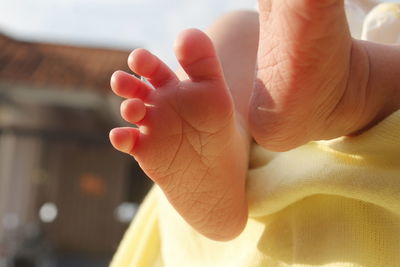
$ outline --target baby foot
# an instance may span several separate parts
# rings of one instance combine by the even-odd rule
[[[259,47],[257,79],[251,102],[249,122],[251,132],[256,141],[267,148],[278,151],[288,150],[312,140],[330,139],[336,137],[353,133],[369,124],[368,118],[375,116],[365,109],[368,95],[367,88],[369,64],[367,55],[360,42],[352,40],[348,28],[344,10],[343,0],[260,0],[260,43]]]
[[[218,240],[225,240],[233,238],[241,232],[247,220],[247,204],[245,198],[245,179],[247,168],[248,142],[236,118],[232,98],[224,80],[220,64],[211,41],[205,34],[198,30],[191,29],[183,32],[176,41],[175,50],[180,64],[190,79],[182,81],[159,59],[145,49],[137,49],[130,55],[128,63],[131,70],[147,79],[155,89],[129,74],[119,71],[112,76],[111,83],[112,89],[117,95],[127,98],[121,105],[121,116],[129,122],[135,124],[140,128],[118,128],[111,131],[110,140],[115,148],[134,156],[144,171],[164,192],[170,202],[187,222],[207,237]]]

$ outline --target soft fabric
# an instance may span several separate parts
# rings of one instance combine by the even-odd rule
[[[196,266],[200,267],[295,266],[364,266],[378,267],[400,266],[400,112],[399,110],[377,125],[356,137],[343,137],[328,141],[313,142],[290,151],[282,153],[272,153],[254,144],[251,154],[251,162],[247,183],[247,193],[250,213],[246,228],[240,236],[230,242],[218,242],[209,240],[196,232],[177,214],[158,188],[154,187],[147,197],[135,219],[125,235],[111,265],[113,267],[150,267],[154,266],[177,267],[185,267]],[[385,37],[389,34],[399,36],[400,28],[390,26],[400,20],[400,4],[381,4],[361,16],[364,24],[359,33],[362,38],[379,42],[400,39]],[[348,9],[348,13],[367,10],[365,6],[358,6],[360,10],[355,9],[358,5],[369,1],[354,1],[353,10]],[[377,28],[386,31],[385,35],[378,34]]]

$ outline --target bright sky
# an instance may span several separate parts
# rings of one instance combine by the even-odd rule
[[[219,16],[228,11],[241,8],[253,9],[257,0],[0,0],[0,30],[18,37],[44,41],[78,44],[96,45],[114,47],[132,48],[138,46],[146,47],[158,55],[174,67],[176,63],[173,56],[172,46],[175,36],[183,29],[190,27],[195,27],[203,29]]]

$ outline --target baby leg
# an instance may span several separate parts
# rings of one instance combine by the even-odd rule
[[[346,19],[343,0],[259,0],[260,12],[260,45],[258,53],[258,62],[257,81],[251,103],[249,122],[252,135],[258,143],[267,148],[278,151],[288,150],[313,140],[329,139],[353,133],[365,127],[377,115],[374,109],[369,109],[367,103],[377,95],[368,89],[369,69],[368,56],[362,44],[351,38]]]
[[[117,72],[112,77],[111,84],[115,93],[128,99],[121,105],[121,115],[129,122],[136,124],[140,128],[116,128],[110,134],[111,143],[118,149],[135,157],[144,171],[164,192],[171,203],[187,222],[207,237],[218,240],[232,239],[241,232],[247,222],[247,204],[245,194],[245,182],[248,160],[249,139],[245,121],[248,101],[252,86],[254,74],[257,42],[257,16],[253,13],[234,13],[223,18],[210,28],[209,33],[211,40],[205,34],[197,30],[186,30],[177,39],[175,46],[176,55],[182,67],[176,75],[163,62],[146,50],[138,49],[131,54],[128,64],[133,71],[147,78],[155,90],[127,73]],[[211,41],[215,42],[216,49]]]

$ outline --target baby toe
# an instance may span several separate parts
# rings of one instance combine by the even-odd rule
[[[146,107],[144,103],[144,102],[139,99],[129,99],[124,101],[123,101],[120,107],[121,116],[127,121],[131,123],[137,123],[143,119],[146,113]]]
[[[126,98],[139,98],[145,100],[147,97],[153,90],[151,87],[131,74],[121,71],[116,71],[111,78],[110,84],[113,91],[116,95]]]
[[[175,41],[175,50],[176,56],[182,67],[189,76],[191,80],[196,81],[222,79],[223,77],[221,66],[213,44],[209,37],[201,31],[196,29],[189,29],[182,32]]]
[[[132,71],[146,78],[153,86],[157,87],[161,87],[168,82],[178,80],[174,72],[162,61],[157,57],[148,51],[144,49],[135,49],[130,55],[128,59],[128,64]]]
[[[121,128],[116,128],[110,131],[109,137],[110,141],[114,148],[120,151],[125,153],[132,154],[132,151],[137,140],[139,135],[139,130],[135,128],[123,127]]]

